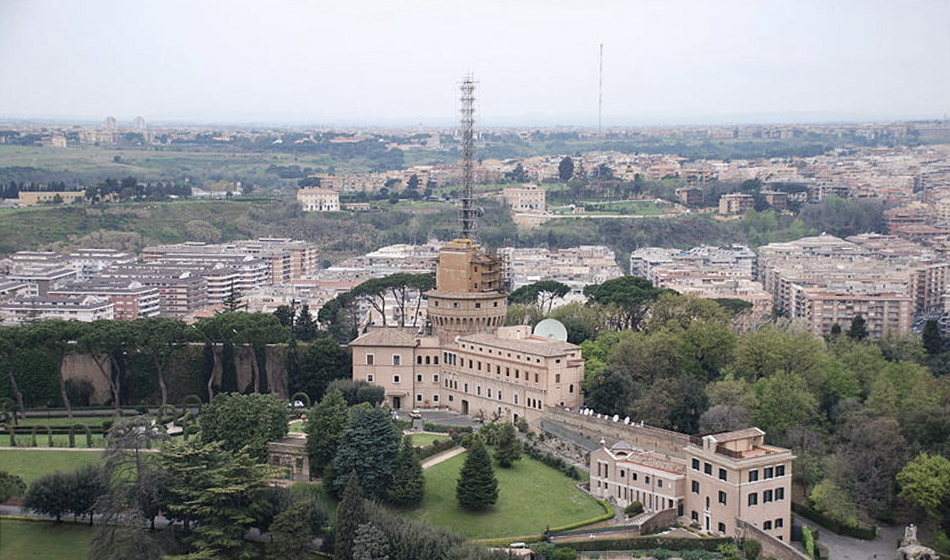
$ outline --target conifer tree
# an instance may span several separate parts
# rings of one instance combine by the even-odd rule
[[[922,341],[924,348],[929,355],[935,355],[941,353],[943,349],[944,343],[940,333],[939,327],[936,320],[931,319],[926,321],[922,334]]]
[[[341,438],[340,443],[333,461],[333,488],[337,495],[341,494],[346,484],[350,472],[356,472],[359,477],[362,490],[366,499],[377,500],[384,499],[392,480],[393,471],[400,444],[399,432],[394,425],[389,411],[385,409],[364,404],[352,408]]]
[[[372,523],[364,523],[359,526],[353,543],[352,560],[389,560],[390,556],[390,545],[386,534],[378,527]]]
[[[330,466],[336,453],[347,419],[348,407],[340,391],[330,391],[311,410],[309,415],[306,429],[307,435],[307,450],[309,457],[310,477],[315,478],[324,474],[326,469]]]
[[[869,336],[869,332],[867,328],[866,320],[860,315],[855,315],[851,322],[850,328],[847,332],[847,336],[851,339],[857,341],[866,339]]]
[[[353,556],[353,547],[356,534],[360,526],[366,522],[366,512],[364,506],[364,501],[358,475],[353,471],[349,477],[337,514],[337,519],[334,529],[334,560],[351,560]]]
[[[405,507],[416,505],[423,499],[425,488],[425,482],[421,464],[413,446],[410,436],[404,436],[398,455],[391,485],[388,492],[388,501],[394,505]]]
[[[498,496],[498,484],[494,474],[489,455],[482,442],[476,437],[468,451],[465,462],[460,472],[456,490],[456,496],[459,503],[464,508],[475,511],[482,510],[496,503]]]
[[[504,468],[510,468],[514,462],[521,458],[522,445],[517,438],[515,427],[510,423],[506,423],[501,425],[497,438],[497,445],[495,453],[495,458],[500,466]]]

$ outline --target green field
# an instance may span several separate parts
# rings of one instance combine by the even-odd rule
[[[64,472],[72,472],[87,464],[100,463],[102,455],[101,451],[87,450],[70,451],[64,450],[36,450],[25,448],[16,450],[6,449],[0,450],[0,469],[20,476],[28,484],[44,475],[59,471]]]
[[[68,434],[54,434],[52,437],[52,445],[50,445],[49,436],[42,430],[38,430],[36,437],[36,447],[69,447],[69,438]],[[19,433],[16,435],[17,447],[33,448],[32,441],[32,435],[24,435]],[[76,431],[74,439],[74,447],[79,448],[88,448],[85,431]],[[101,434],[92,434],[92,447],[105,447],[105,437]],[[0,433],[0,447],[10,447],[10,436],[6,433]]]
[[[63,426],[67,427],[78,424],[83,424],[90,427],[101,427],[104,421],[114,421],[114,416],[75,416],[71,419],[67,417],[29,417],[19,420],[18,426]]]
[[[58,524],[51,522],[41,522],[0,519],[0,558],[6,560],[84,560],[88,557],[89,541],[94,529],[84,525]]]
[[[456,501],[455,490],[458,475],[466,455],[463,454],[425,470],[426,493],[423,503],[407,514],[432,524],[446,527],[473,538],[539,535],[548,527],[555,527],[594,518],[603,513],[601,506],[593,499],[575,486],[576,482],[556,470],[531,459],[523,458],[510,469],[495,468],[495,472],[499,482],[499,501],[493,508],[481,513],[471,513],[461,508]]]
[[[450,438],[444,434],[415,433],[410,435],[414,447],[423,447],[431,444],[435,441],[445,440]]]

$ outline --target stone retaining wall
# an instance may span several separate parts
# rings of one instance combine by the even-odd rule
[[[604,439],[608,446],[622,440],[638,448],[678,457],[684,457],[684,448],[689,442],[688,435],[636,423],[625,424],[621,421],[615,422],[611,419],[584,415],[575,410],[569,410],[558,408],[549,408],[544,411],[542,419],[539,424],[539,428],[557,437],[571,442],[591,452],[600,447],[600,439]]]

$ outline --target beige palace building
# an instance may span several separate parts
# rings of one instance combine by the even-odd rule
[[[742,520],[785,542],[790,542],[792,462],[794,457],[789,450],[764,444],[764,431],[756,428],[692,437],[681,458],[633,448],[621,440],[609,449],[605,446],[591,453],[591,471],[590,488],[593,495],[624,506],[639,500],[648,512],[676,508],[678,516],[685,516],[703,531],[713,534],[732,536],[736,534],[736,520]]]
[[[422,332],[392,327],[373,328],[350,343],[353,359],[353,379],[366,381],[384,387],[386,403],[394,409],[441,407],[471,415],[497,416],[505,420],[524,418],[530,421],[540,417],[544,409],[552,406],[579,407],[582,403],[581,383],[585,372],[580,346],[534,335],[528,326],[503,327],[506,310],[506,295],[502,288],[500,266],[497,259],[486,254],[479,245],[468,239],[458,239],[446,244],[440,252],[437,263],[436,288],[428,293],[429,326]]]

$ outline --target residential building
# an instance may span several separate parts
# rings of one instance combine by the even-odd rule
[[[161,310],[159,289],[155,287],[145,286],[137,282],[117,283],[106,283],[99,281],[68,285],[49,292],[49,298],[54,299],[67,299],[74,297],[94,296],[109,300],[114,306],[114,319],[128,321],[139,319],[159,316]]]
[[[540,186],[529,184],[525,184],[517,187],[508,187],[503,190],[503,197],[507,206],[515,212],[527,212],[542,213],[546,211],[546,190]]]
[[[46,320],[56,319],[71,321],[90,322],[98,320],[109,320],[114,319],[114,304],[107,299],[94,296],[76,296],[58,299],[41,296],[35,297],[17,298],[0,303],[0,323],[7,325],[16,326]]]
[[[755,208],[755,197],[749,194],[735,193],[720,196],[718,208],[718,213],[722,215],[740,215]]]
[[[336,212],[340,210],[339,192],[318,187],[306,187],[298,190],[297,195],[297,199],[301,204],[303,211],[308,212]]]

